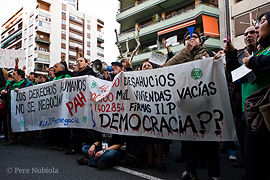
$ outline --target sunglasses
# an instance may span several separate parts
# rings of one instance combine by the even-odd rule
[[[244,35],[245,36],[249,35],[248,34],[248,33],[252,34],[256,34],[254,33],[258,34],[258,31],[252,30],[251,31],[245,32]]]
[[[197,35],[193,35],[192,39],[193,38],[196,38],[194,39],[199,38]],[[190,36],[188,36],[184,39],[187,40],[191,39],[190,38]]]

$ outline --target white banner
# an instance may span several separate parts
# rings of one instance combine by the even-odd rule
[[[178,65],[151,70],[127,72],[121,73],[115,77],[114,81],[110,82],[99,79],[92,76],[86,76],[64,79],[22,89],[17,93],[13,91],[11,108],[12,118],[12,126],[13,132],[28,131],[46,129],[60,127],[94,129],[98,131],[125,135],[142,136],[180,140],[226,141],[237,140],[233,117],[230,106],[228,92],[224,72],[223,61],[215,61],[211,58]]]
[[[0,49],[0,67],[3,68],[14,68],[15,66],[15,61],[18,57],[19,61],[18,67],[22,69],[24,65],[26,65],[25,55],[25,51],[24,50],[20,50],[4,49]]]

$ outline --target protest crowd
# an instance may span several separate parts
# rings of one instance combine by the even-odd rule
[[[217,52],[210,51],[203,46],[204,38],[195,30],[186,32],[184,36],[184,48],[174,55],[169,46],[166,47],[168,52],[166,62],[161,66],[155,64],[148,59],[143,60],[136,71],[143,71],[172,66],[197,60],[201,61],[212,56],[214,60],[223,59],[228,90],[238,141],[223,142],[209,141],[195,141],[181,140],[181,149],[179,149],[179,157],[176,157],[175,162],[185,165],[186,170],[179,175],[181,180],[198,180],[197,168],[207,168],[210,180],[220,180],[220,173],[223,169],[219,162],[219,153],[228,154],[228,158],[232,163],[233,168],[245,168],[245,175],[238,179],[253,180],[270,180],[270,174],[270,126],[270,98],[269,93],[270,85],[270,10],[269,12],[261,14],[255,27],[251,26],[245,30],[244,37],[245,51],[239,54],[229,39],[225,44],[224,48]],[[111,72],[104,70],[95,71],[94,62],[89,62],[85,57],[79,57],[72,72],[68,70],[64,55],[62,56],[60,62],[49,68],[47,74],[38,75],[32,71],[29,75],[25,75],[25,68],[19,69],[17,59],[14,71],[10,74],[3,67],[0,72],[1,99],[0,134],[4,134],[5,146],[15,145],[19,143],[18,138],[20,134],[23,145],[30,145],[33,138],[38,135],[44,137],[51,150],[63,151],[67,154],[83,153],[77,160],[78,164],[96,167],[101,170],[109,168],[118,164],[146,169],[155,167],[159,173],[166,173],[166,168],[162,158],[170,153],[170,145],[172,141],[167,139],[131,136],[125,136],[117,134],[102,133],[92,129],[70,128],[63,128],[45,129],[41,131],[32,131],[16,133],[12,132],[11,120],[11,90],[18,91],[23,88],[61,79],[88,75],[112,82],[118,73],[133,71],[130,60],[125,58],[111,63],[113,69]],[[252,70],[248,74],[233,82],[231,72],[243,65]],[[160,51],[156,51],[156,53],[167,56]],[[108,66],[105,62],[101,64]]]

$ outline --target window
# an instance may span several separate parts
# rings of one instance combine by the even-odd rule
[[[61,48],[61,52],[64,53],[66,53],[66,49]]]
[[[67,13],[62,11],[62,14],[65,15],[67,15],[65,14]]]
[[[83,49],[83,46],[81,44],[70,42],[69,45],[75,47],[80,47],[78,48]]]
[[[70,23],[70,27],[77,30],[82,31],[83,31],[83,28],[74,24]]]
[[[64,43],[65,45],[66,41],[65,39],[61,39],[61,43]]]
[[[70,51],[69,50],[69,55],[76,56],[76,52]]]
[[[96,54],[99,56],[104,57],[104,54],[98,53]]]
[[[81,36],[70,32],[70,37],[77,38],[75,39],[83,40],[83,37]]]
[[[66,24],[66,21],[62,19],[61,22],[62,24]]]
[[[66,34],[66,30],[63,30],[62,28],[61,32],[62,34]]]
[[[50,24],[42,21],[39,21],[39,26],[46,27],[46,28],[50,28]]]
[[[78,21],[83,23],[83,19],[74,15],[70,14],[70,18]]]
[[[88,19],[87,21],[87,24],[90,25],[91,25],[91,23]]]

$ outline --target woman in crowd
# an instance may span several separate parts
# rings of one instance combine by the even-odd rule
[[[148,160],[144,166],[142,167],[145,169],[147,169],[155,166],[154,155],[154,144],[156,144],[157,152],[157,167],[159,172],[165,172],[165,167],[163,161],[163,154],[164,144],[166,144],[168,140],[155,138],[143,137],[144,144],[146,144],[146,147],[148,156]],[[150,60],[146,59],[142,61],[140,65],[140,70],[149,70],[154,69],[154,64],[148,61]]]
[[[255,73],[258,78],[253,85],[246,81],[242,86],[242,100],[244,101],[251,94],[265,86],[270,84],[270,71],[269,73],[270,65],[270,11],[263,14],[259,17],[258,23],[255,28],[259,31],[257,40],[260,48],[252,57],[247,53],[247,57],[243,59],[243,63]],[[265,125],[262,128],[256,131],[250,126],[248,125],[246,129],[246,167],[245,180],[251,180],[258,179],[263,180],[270,179],[269,164],[270,166],[270,134]],[[247,120],[250,115],[245,114]]]

